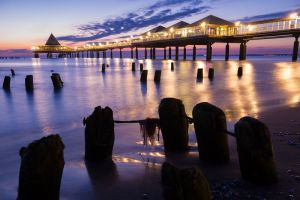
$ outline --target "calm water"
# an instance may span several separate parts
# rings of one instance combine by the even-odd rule
[[[120,120],[128,120],[143,119],[147,117],[158,117],[157,110],[160,100],[165,97],[175,97],[183,100],[188,115],[190,115],[194,105],[200,102],[207,101],[217,105],[225,111],[227,117],[229,130],[241,116],[250,115],[256,117],[263,111],[282,105],[294,106],[300,103],[300,63],[287,62],[290,57],[273,57],[256,59],[243,62],[235,61],[226,62],[222,61],[205,62],[201,61],[187,61],[175,62],[175,72],[170,70],[170,61],[153,60],[139,61],[144,64],[144,69],[148,69],[148,84],[140,84],[140,78],[139,65],[136,66],[137,72],[131,72],[131,59],[106,59],[55,59],[51,60],[39,59],[0,60],[0,76],[1,84],[5,75],[10,75],[10,68],[15,68],[16,76],[12,77],[10,93],[0,89],[0,137],[1,141],[0,150],[0,199],[15,199],[17,190],[19,163],[18,151],[21,147],[26,145],[33,140],[52,133],[60,133],[66,146],[65,153],[66,163],[62,183],[61,195],[63,199],[91,199],[99,197],[95,188],[100,187],[114,193],[107,188],[107,182],[99,183],[94,177],[100,176],[103,180],[103,175],[96,175],[85,164],[83,159],[84,149],[82,118],[90,114],[95,106],[110,106],[114,112],[114,118]],[[138,125],[116,125],[116,137],[114,155],[113,171],[107,180],[109,184],[122,191],[121,185],[137,182],[137,176],[140,180],[152,171],[155,165],[149,168],[142,163],[146,159],[152,159],[153,163],[161,163],[164,157],[161,145],[153,147],[144,147],[141,143],[141,138]],[[52,69],[60,74],[65,84],[64,88],[58,91],[54,91],[50,77]],[[32,74],[34,78],[34,90],[33,94],[25,92],[24,79],[27,74]],[[162,75],[160,84],[155,84],[153,80],[155,69],[162,69]],[[199,67],[204,69],[204,78],[202,82],[196,82],[196,74]],[[210,67],[215,68],[215,77],[213,81],[208,81],[207,74]],[[243,66],[244,72],[243,77],[239,79],[236,75],[239,66]],[[127,189],[125,196],[135,199],[141,194],[131,193]],[[190,144],[196,143],[192,127],[190,127]],[[110,64],[104,75],[101,71],[101,66],[104,62]],[[140,186],[143,192],[155,193],[149,188],[147,192]]]

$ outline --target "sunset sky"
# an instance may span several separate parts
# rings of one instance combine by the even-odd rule
[[[141,33],[157,25],[170,25],[180,20],[184,20],[188,22],[193,22],[206,16],[212,14],[230,21],[252,21],[271,18],[287,16],[291,12],[300,12],[300,5],[299,0],[253,0],[249,1],[243,0],[156,0],[111,0],[107,1],[91,0],[80,1],[68,0],[54,0],[50,1],[34,0],[0,0],[0,56],[10,54],[25,55],[32,46],[40,44],[44,44],[51,32],[58,38],[61,43],[68,45],[79,45],[91,41],[99,41],[120,36],[133,35]],[[292,48],[293,38],[283,39],[260,41],[254,41],[249,43],[249,51],[260,52],[281,53],[289,53]],[[215,51],[222,49],[224,45],[215,45]]]

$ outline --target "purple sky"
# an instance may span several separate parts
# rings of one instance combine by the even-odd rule
[[[180,20],[184,20],[188,22],[193,22],[206,16],[212,14],[230,21],[245,20],[249,20],[254,21],[269,18],[283,17],[294,11],[300,12],[300,5],[299,0],[253,0],[249,1],[239,0],[145,0],[112,0],[108,1],[90,0],[83,1],[65,0],[39,1],[41,0],[0,0],[0,23],[1,27],[0,32],[0,56],[13,55],[30,55],[30,48],[35,45],[44,44],[51,32],[60,39],[61,43],[68,45],[79,45],[91,41],[102,41],[106,39],[129,35],[133,35],[141,33],[157,25],[170,25]],[[283,39],[259,41],[252,41],[248,43],[249,52],[274,53],[290,53],[292,48],[293,38],[288,39]],[[219,53],[223,52],[224,48],[223,44],[214,44],[214,52]],[[237,46],[233,45],[234,50]]]

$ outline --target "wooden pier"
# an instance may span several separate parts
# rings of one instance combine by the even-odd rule
[[[130,50],[130,57],[133,59],[139,59],[139,51],[144,48],[144,58],[156,59],[156,49],[163,49],[163,59],[173,59],[172,52],[175,48],[175,60],[179,60],[179,48],[183,49],[183,58],[185,61],[187,57],[186,50],[188,47],[192,47],[192,59],[196,60],[197,56],[196,54],[197,46],[206,46],[206,60],[211,62],[213,44],[218,43],[225,43],[225,60],[229,60],[230,50],[230,43],[240,43],[239,60],[246,60],[247,52],[247,42],[252,40],[271,39],[292,37],[295,38],[293,48],[292,61],[296,62],[298,58],[299,41],[300,31],[300,16],[294,13],[285,18],[280,18],[268,20],[243,23],[239,22],[233,23],[212,15],[206,17],[191,24],[181,21],[169,27],[159,26],[145,33],[135,37],[130,37],[126,39],[104,42],[87,44],[82,47],[71,47],[61,46],[54,36],[51,34],[46,44],[31,48],[35,58],[38,58],[40,53],[47,53],[47,57],[51,58],[53,53],[57,53],[59,57],[72,57],[77,58],[81,57],[94,58],[100,58],[101,52],[103,58],[107,58],[107,51],[110,58],[113,58],[113,51],[119,51],[119,58],[123,58],[123,49]]]

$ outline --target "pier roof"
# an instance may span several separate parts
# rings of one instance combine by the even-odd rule
[[[53,34],[51,32],[51,34],[48,39],[45,45],[50,46],[60,46],[60,44]]]
[[[220,25],[226,25],[231,26],[235,25],[233,23],[223,19],[215,16],[214,15],[210,15],[206,17],[195,22],[190,25],[190,27],[197,26],[204,22],[207,24]]]
[[[189,26],[190,24],[184,21],[181,21],[177,23],[172,25],[167,28],[168,29],[172,28],[177,29],[183,28]]]
[[[162,26],[158,26],[154,28],[142,34],[142,35],[146,35],[148,32],[153,33],[161,32],[166,30],[166,27]]]

